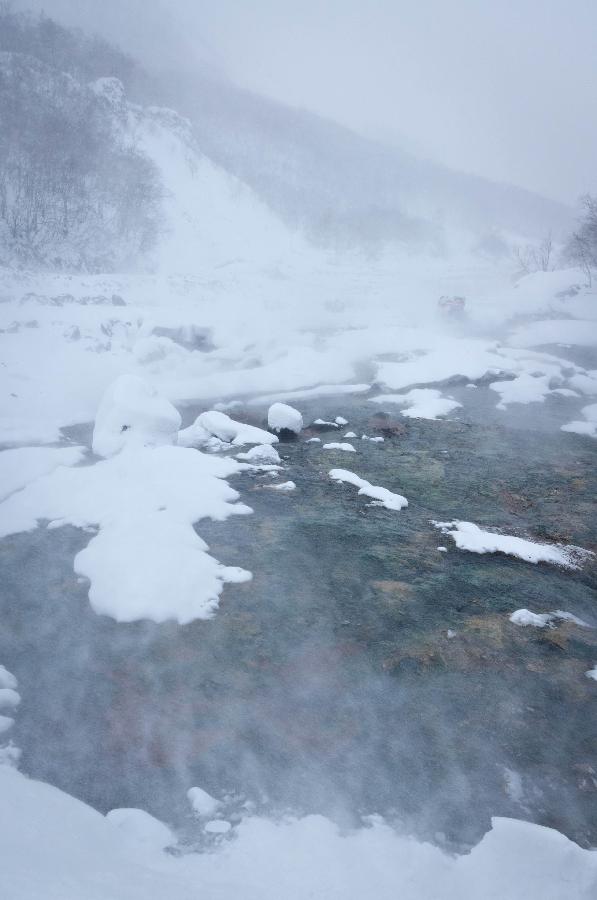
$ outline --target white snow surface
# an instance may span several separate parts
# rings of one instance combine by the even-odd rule
[[[285,403],[277,402],[270,406],[268,413],[268,425],[270,429],[279,432],[285,430],[298,434],[303,429],[303,419],[302,415],[299,411]]]
[[[359,488],[358,493],[360,495],[370,497],[375,505],[379,505],[391,510],[399,510],[409,505],[407,499],[401,495],[392,492],[386,488],[372,485],[366,480],[347,470],[341,469],[334,469],[329,472],[329,477],[333,480],[338,482],[351,484]]]
[[[580,568],[581,562],[593,553],[582,548],[570,545],[540,543],[517,537],[484,530],[472,522],[455,520],[450,522],[433,521],[434,526],[452,538],[458,548],[479,554],[490,553],[501,553],[513,556],[534,564],[545,562],[573,569]]]
[[[125,447],[153,447],[176,443],[181,420],[178,410],[149,383],[136,375],[124,374],[108,387],[102,399],[96,417],[92,445],[93,450],[98,456],[109,457],[117,453]]]
[[[597,681],[597,664],[590,670],[586,671],[586,676],[596,681]]]
[[[413,389],[404,394],[384,394],[372,397],[370,401],[382,404],[399,404],[407,407],[400,412],[403,416],[411,418],[436,419],[449,413],[455,409],[461,407],[461,403],[450,398],[443,397],[439,390],[426,388],[421,389]]]
[[[0,501],[29,483],[61,466],[74,466],[83,460],[86,452],[84,447],[79,446],[57,448],[43,447],[23,447],[5,450],[0,452]]]
[[[521,900],[539,896],[544,900],[593,900],[597,889],[597,853],[581,848],[554,830],[513,819],[493,818],[491,829],[469,854],[453,858],[435,847],[399,835],[379,817],[370,816],[362,828],[344,831],[320,815],[274,822],[258,817],[244,819],[235,829],[235,841],[221,837],[216,852],[175,856],[157,849],[157,842],[128,840],[116,824],[81,802],[51,786],[25,777],[12,766],[0,766],[0,842],[3,863],[0,869],[0,896],[16,900],[159,900],[197,900],[198,896],[227,900],[306,900],[360,900],[369,896],[379,900],[420,900],[435,897],[445,900]]]
[[[75,468],[61,467],[26,486],[0,504],[0,536],[34,529],[40,519],[50,519],[50,528],[65,525],[100,529],[85,548],[75,556],[74,571],[90,579],[89,599],[94,610],[122,622],[146,618],[159,622],[172,618],[181,623],[212,616],[225,582],[241,582],[251,577],[244,569],[223,566],[207,553],[208,547],[196,533],[192,524],[206,517],[221,521],[233,514],[249,514],[250,508],[237,502],[239,494],[223,479],[241,469],[241,464],[182,447],[170,446],[153,447],[127,447],[115,456],[91,466]]]

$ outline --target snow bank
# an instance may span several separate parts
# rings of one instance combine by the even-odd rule
[[[0,453],[0,501],[29,483],[61,466],[74,466],[83,460],[86,451],[84,447],[75,446],[65,448],[25,447],[5,450]]]
[[[236,422],[223,412],[215,410],[210,410],[200,414],[192,425],[185,429],[180,431],[178,435],[178,442],[181,446],[190,447],[199,447],[209,445],[214,437],[223,444],[231,444],[236,447],[248,444],[264,445],[278,443],[278,438],[266,431],[251,425]]]
[[[110,457],[122,450],[124,446],[153,447],[176,443],[181,421],[180,415],[174,406],[146,381],[136,375],[126,374],[119,377],[106,391],[101,401],[96,417],[92,443],[93,451],[99,456]]]
[[[329,476],[332,480],[351,484],[359,488],[358,494],[372,498],[375,505],[380,505],[390,510],[399,510],[409,505],[406,498],[398,494],[392,492],[385,488],[372,485],[368,482],[350,471],[342,469],[334,469],[329,472]]]
[[[301,413],[294,408],[284,403],[276,402],[269,407],[268,414],[268,427],[274,431],[288,431],[299,434],[303,427],[303,419]]]
[[[450,900],[527,900],[532,896],[548,900],[593,900],[597,890],[597,854],[577,846],[555,830],[512,819],[493,818],[491,829],[469,854],[452,858],[433,846],[398,835],[380,817],[369,817],[362,828],[343,831],[320,815],[274,822],[263,818],[246,818],[235,829],[235,841],[222,838],[216,852],[175,856],[141,844],[134,848],[108,818],[50,785],[28,779],[12,767],[0,766],[0,840],[3,862],[0,872],[0,895],[11,900],[83,900],[196,900],[199,896],[230,900],[364,900],[422,900],[429,897]]]
[[[99,532],[75,558],[74,571],[91,579],[89,598],[95,611],[123,622],[146,618],[159,622],[173,618],[182,624],[197,618],[209,618],[215,610],[225,582],[246,581],[251,574],[236,567],[225,567],[208,554],[208,547],[196,533],[192,525],[205,516],[220,521],[233,514],[249,514],[250,508],[237,502],[239,495],[223,479],[241,470],[241,464],[180,447],[164,446],[155,448],[130,447],[115,456],[89,467],[61,468],[33,482],[0,504],[0,536],[35,529],[39,519],[51,519],[51,528],[69,524],[82,528],[99,527]]]
[[[142,809],[132,808],[118,808],[107,813],[106,820],[118,830],[127,844],[131,845],[133,849],[140,848],[157,853],[178,843],[174,833],[163,823]]]
[[[332,442],[324,444],[322,449],[327,450],[338,450],[346,452],[357,452],[352,444],[345,442]]]
[[[587,677],[588,677],[596,681],[597,681],[597,664],[592,668],[594,669],[589,670],[585,673]]]
[[[433,419],[446,415],[453,410],[462,406],[462,404],[452,399],[443,397],[439,390],[431,389],[412,389],[406,394],[384,394],[371,398],[371,401],[381,404],[392,403],[406,405],[406,409],[402,410],[401,414],[406,417],[414,418]]]
[[[532,563],[545,562],[573,569],[579,568],[584,558],[594,555],[591,552],[575,546],[556,544],[545,544],[507,535],[486,531],[471,522],[455,520],[450,522],[433,521],[434,526],[451,537],[458,548],[479,554],[490,553],[501,553],[513,556]]]

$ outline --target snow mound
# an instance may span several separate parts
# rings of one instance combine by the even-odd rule
[[[546,544],[484,530],[475,524],[467,521],[454,520],[450,522],[433,521],[434,526],[453,539],[458,548],[479,554],[490,553],[501,553],[513,556],[534,564],[545,562],[573,569],[579,568],[583,560],[595,554],[579,547],[559,544]]]
[[[348,452],[356,452],[354,446],[349,443],[345,442],[332,442],[323,444],[323,450],[338,450]]]
[[[223,412],[215,410],[210,410],[200,414],[192,425],[178,433],[178,442],[181,446],[190,447],[213,446],[212,442],[215,437],[223,445],[241,446],[246,444],[267,445],[279,442],[278,438],[266,431],[251,425],[236,422]]]
[[[336,416],[334,421],[338,426],[343,427],[347,425],[348,424],[348,420],[341,416]]]
[[[215,798],[198,786],[190,788],[187,792],[187,797],[195,814],[200,817],[208,817],[214,814],[221,805],[220,801]]]
[[[589,670],[585,673],[587,677],[588,677],[596,681],[597,681],[597,664],[592,668],[594,669]]]
[[[269,444],[262,444],[251,448],[249,451],[237,454],[236,458],[240,460],[255,461],[263,461],[275,464],[280,463],[280,457],[276,449]]]
[[[94,453],[103,457],[109,457],[121,451],[125,446],[154,447],[176,443],[181,421],[180,415],[174,406],[146,381],[135,375],[125,373],[109,386],[102,399],[96,417],[92,445]]]
[[[0,453],[0,501],[32,481],[52,471],[59,466],[75,466],[84,458],[86,448],[78,446],[62,448],[26,447],[5,450]]]
[[[276,432],[285,431],[289,431],[296,434],[300,433],[303,427],[303,421],[302,414],[294,408],[284,403],[276,402],[269,407],[268,414],[268,424],[269,428]]]
[[[435,419],[446,414],[463,405],[452,399],[443,397],[439,390],[423,388],[421,389],[414,389],[404,394],[389,394],[381,395],[371,398],[371,401],[381,404],[388,403],[404,404],[407,408],[401,411],[403,416],[412,418]]]
[[[206,517],[221,521],[234,514],[246,514],[252,510],[237,502],[239,494],[223,479],[243,469],[235,460],[218,458],[182,447],[164,446],[155,448],[130,447],[113,457],[88,467],[71,468],[61,467],[26,486],[0,504],[0,536],[35,529],[39,519],[51,520],[50,528],[70,524],[80,528],[97,527],[99,531],[75,558],[74,571],[90,579],[89,599],[94,610],[122,622],[147,618],[159,622],[172,619],[184,624],[198,618],[209,618],[216,609],[224,583],[247,581],[251,574],[237,567],[225,567],[207,553],[208,547],[193,529],[194,522]]]
[[[390,510],[399,510],[409,505],[406,498],[398,494],[392,492],[385,488],[372,485],[368,482],[350,471],[342,469],[334,469],[329,472],[329,477],[333,480],[338,482],[351,484],[359,488],[358,494],[372,498],[375,505],[380,505]]]

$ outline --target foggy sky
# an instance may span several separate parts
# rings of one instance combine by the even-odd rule
[[[571,203],[586,190],[597,192],[597,0],[336,0],[44,0],[18,3],[18,7],[41,8],[60,20],[99,31],[142,58],[146,65],[157,68],[208,61],[242,86],[328,117],[370,136],[384,139],[455,168],[516,184]]]

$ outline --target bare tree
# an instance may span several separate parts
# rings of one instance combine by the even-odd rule
[[[523,275],[529,274],[540,271],[547,272],[553,268],[551,261],[553,250],[553,242],[551,230],[550,230],[538,245],[534,245],[528,244],[524,246],[518,246],[514,248],[514,257]]]
[[[592,287],[592,270],[597,268],[597,199],[586,193],[581,199],[583,213],[577,229],[570,238],[566,249],[566,253],[570,261],[574,262],[582,268],[587,278],[588,285]]]

